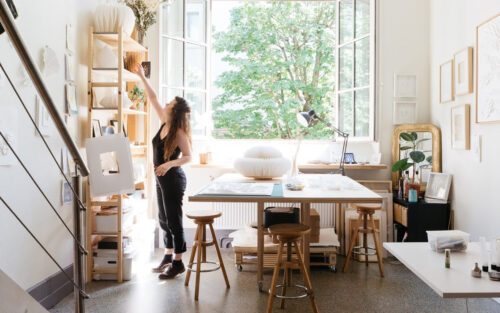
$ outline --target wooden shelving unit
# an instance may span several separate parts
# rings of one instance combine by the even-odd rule
[[[144,110],[131,109],[123,107],[123,93],[133,88],[141,80],[138,76],[125,69],[123,59],[130,53],[142,53],[143,59],[148,60],[148,50],[130,37],[120,31],[116,33],[95,33],[91,27],[89,32],[88,87],[88,137],[92,137],[92,122],[96,111],[100,111],[99,117],[105,116],[117,121],[117,131],[122,133],[125,128],[128,137],[131,142],[132,160],[143,159],[146,173],[150,173],[148,153],[150,149],[149,137],[150,109],[148,103],[144,102]],[[87,259],[87,281],[91,281],[95,274],[116,274],[117,282],[122,282],[124,265],[123,242],[124,233],[122,222],[124,195],[114,195],[112,199],[99,201],[90,198],[90,186],[87,182],[87,197],[86,238],[88,254]],[[94,268],[94,250],[97,243],[105,237],[117,238],[117,265],[116,270]],[[97,39],[117,50],[117,68],[94,68],[94,43]],[[94,227],[96,215],[103,207],[116,207],[116,232],[95,232]],[[96,106],[93,92],[95,88],[117,88],[117,108],[105,108]],[[146,174],[146,178],[136,182],[136,189],[141,189],[149,200],[152,193],[148,190],[150,175]],[[142,124],[142,134],[138,136],[137,124]]]

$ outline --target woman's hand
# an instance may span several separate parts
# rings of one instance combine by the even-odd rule
[[[166,162],[162,164],[161,165],[156,167],[155,170],[155,174],[158,176],[164,176],[172,167],[171,163],[170,162]]]
[[[132,71],[136,74],[142,78],[145,78],[144,70],[141,64],[137,64],[135,69]]]

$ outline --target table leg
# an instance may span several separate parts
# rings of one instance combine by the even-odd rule
[[[305,267],[309,272],[310,270],[310,232],[308,232],[303,238],[303,247],[304,263]],[[310,224],[310,203],[301,203],[303,215],[302,216],[303,220],[302,223],[308,226],[312,226]]]
[[[264,238],[264,223],[263,219],[264,211],[264,202],[257,202],[258,209],[257,215],[258,213],[257,222],[258,231],[257,250],[257,274],[258,284],[259,290],[262,290],[263,280],[263,270]]]

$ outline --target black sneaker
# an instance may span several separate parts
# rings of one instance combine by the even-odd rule
[[[159,279],[163,280],[176,278],[176,276],[184,272],[185,272],[185,267],[182,261],[178,261],[174,260],[166,269],[163,273],[159,275]]]
[[[170,254],[166,254],[158,266],[152,269],[152,272],[155,273],[163,273],[172,262],[172,255]]]

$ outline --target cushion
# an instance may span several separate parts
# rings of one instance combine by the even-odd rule
[[[244,157],[237,159],[234,164],[235,170],[244,176],[258,179],[269,179],[283,176],[291,168],[291,163],[289,159],[283,157],[280,151],[272,147],[266,146],[258,146],[249,149],[245,152]]]

